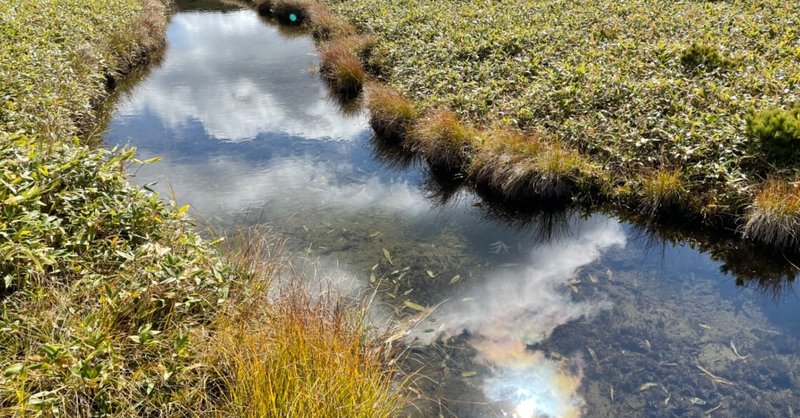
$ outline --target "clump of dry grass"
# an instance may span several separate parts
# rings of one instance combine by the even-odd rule
[[[315,2],[309,9],[309,18],[312,27],[311,30],[313,37],[318,40],[325,40],[350,36],[354,35],[356,31],[352,25],[343,19],[335,15],[325,6]]]
[[[642,179],[641,190],[643,197],[643,202],[650,212],[654,214],[661,210],[674,209],[678,209],[686,207],[686,188],[683,182],[681,174],[678,170],[671,170],[661,169],[647,175]]]
[[[396,90],[383,84],[374,83],[369,85],[367,105],[370,112],[370,124],[380,138],[388,139],[394,142],[401,143],[406,139],[408,130],[419,116],[419,111],[413,102],[399,94]]]
[[[166,41],[165,36],[168,21],[167,16],[168,10],[162,1],[156,0],[143,0],[143,8],[139,17],[134,25],[133,30],[135,42],[142,50],[149,51],[158,49],[164,46]]]
[[[416,125],[409,131],[408,139],[413,150],[420,153],[434,169],[449,171],[460,171],[466,168],[469,157],[472,151],[481,141],[479,132],[474,128],[461,122],[457,114],[447,109],[436,109],[417,121]]]
[[[797,184],[772,179],[767,181],[756,195],[746,215],[746,221],[743,231],[744,237],[770,245],[787,248],[796,248],[800,242],[797,235],[800,230],[800,189]]]
[[[362,91],[366,76],[364,69],[360,61],[354,52],[358,44],[354,38],[343,38],[325,42],[325,43],[319,46],[321,66],[321,75],[332,87],[336,93],[345,98],[352,98],[358,95]]]
[[[487,133],[484,145],[475,156],[470,167],[470,173],[477,183],[488,186],[507,199],[521,199],[533,197],[557,200],[570,197],[580,182],[593,175],[594,167],[577,151],[569,148],[558,142],[547,142],[537,133],[527,133],[506,129],[497,129]]]
[[[385,367],[385,359],[380,345],[370,334],[360,317],[347,309],[337,308],[337,301],[314,301],[303,289],[293,288],[282,293],[280,298],[267,305],[254,306],[237,319],[222,322],[212,343],[212,350],[217,353],[216,370],[228,391],[228,409],[237,416],[250,417],[394,417],[402,405],[400,396],[393,389],[393,373]]]
[[[211,328],[213,335],[205,341],[205,363],[212,366],[221,397],[210,401],[227,414],[245,417],[394,417],[405,404],[394,379],[398,371],[393,364],[395,353],[386,342],[390,334],[376,332],[367,322],[368,303],[359,303],[331,291],[315,297],[309,290],[309,280],[282,255],[282,241],[276,242],[271,233],[256,229],[240,233],[228,241],[227,258],[239,271],[246,272],[246,279],[234,288],[226,305]]]

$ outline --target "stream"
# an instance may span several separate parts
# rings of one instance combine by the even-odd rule
[[[555,213],[520,213],[493,205],[471,190],[430,174],[424,163],[374,137],[366,114],[356,107],[340,105],[317,74],[318,60],[312,38],[261,20],[255,12],[228,7],[200,7],[184,1],[168,28],[168,48],[162,60],[118,99],[105,136],[106,146],[133,145],[142,160],[160,155],[161,160],[130,173],[133,181],[190,205],[192,216],[221,230],[264,223],[287,238],[287,250],[314,266],[320,277],[334,278],[347,289],[378,289],[378,302],[392,317],[405,318],[425,307],[437,307],[408,333],[410,348],[403,369],[414,372],[411,417],[650,417],[701,416],[788,417],[800,414],[800,304],[790,281],[744,255],[720,257],[720,247],[679,240],[664,241],[646,228],[621,221],[611,214],[565,210]]]

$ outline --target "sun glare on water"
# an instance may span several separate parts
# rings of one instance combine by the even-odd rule
[[[516,412],[514,417],[519,418],[532,418],[536,417],[536,402],[532,399],[528,399],[518,404],[516,408]]]
[[[523,344],[515,344],[504,341],[500,343],[496,341],[483,341],[475,345],[481,354],[482,360],[493,366],[495,374],[484,381],[484,390],[490,400],[513,405],[511,416],[517,418],[576,418],[580,416],[584,403],[577,391],[580,386],[581,376],[579,364],[572,361],[572,367],[568,367],[564,360],[558,361],[546,358],[541,352],[533,352],[526,349]]]

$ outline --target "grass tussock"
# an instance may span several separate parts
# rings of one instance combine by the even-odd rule
[[[282,290],[279,297],[271,302],[252,304],[246,309],[239,309],[239,315],[222,319],[209,349],[217,357],[212,360],[217,374],[227,389],[227,409],[233,416],[259,418],[266,417],[395,417],[403,403],[393,387],[394,379],[392,370],[386,367],[387,360],[379,340],[367,329],[362,312],[346,308],[334,297],[313,298],[300,288],[289,286]]]
[[[641,191],[646,207],[652,215],[662,210],[679,210],[686,206],[686,187],[682,179],[681,173],[677,170],[664,170],[662,169],[645,176],[642,180],[641,187]]]
[[[370,124],[380,138],[388,139],[394,142],[401,143],[405,141],[408,131],[419,116],[420,112],[412,101],[399,94],[395,89],[382,84],[374,83],[369,85],[367,105],[370,113]]]
[[[595,170],[592,164],[577,152],[556,141],[548,142],[536,134],[527,134],[517,131],[504,129],[491,131],[485,135],[485,142],[474,158],[470,168],[470,175],[480,184],[485,185],[496,190],[506,199],[542,198],[559,200],[572,197],[581,183],[591,178]]]
[[[352,98],[358,95],[362,91],[366,78],[366,74],[360,60],[354,52],[354,41],[348,38],[327,41],[319,46],[321,66],[321,74],[325,80],[329,82],[336,93],[345,98]]]
[[[770,245],[787,248],[797,248],[800,238],[798,234],[800,230],[800,189],[796,183],[789,183],[784,181],[771,179],[767,181],[756,195],[746,217],[746,222],[743,229],[744,235],[751,239]]]
[[[313,37],[318,40],[326,40],[351,36],[355,35],[356,31],[353,26],[343,19],[335,15],[325,6],[319,3],[314,3],[309,10],[309,18],[311,25],[311,32]]]
[[[421,154],[433,168],[449,171],[459,171],[466,168],[469,157],[474,149],[481,141],[479,131],[468,125],[462,123],[457,114],[449,110],[443,109],[435,109],[417,121],[416,125],[411,129],[409,138],[411,149]]]

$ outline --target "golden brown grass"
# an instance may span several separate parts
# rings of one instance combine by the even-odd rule
[[[225,310],[212,327],[213,333],[206,348],[207,363],[213,366],[217,380],[221,382],[222,396],[216,403],[226,416],[249,417],[393,417],[405,403],[397,389],[391,351],[385,343],[387,335],[376,333],[367,322],[368,303],[361,304],[330,291],[318,297],[309,292],[308,279],[292,267],[290,260],[282,254],[282,241],[266,238],[272,235],[256,229],[236,236],[227,250],[229,260],[249,277],[243,288],[230,298]]]
[[[642,179],[642,188],[643,200],[650,212],[654,214],[660,210],[671,209],[679,209],[686,206],[686,189],[679,171],[662,169],[647,175]]]
[[[755,197],[746,216],[746,223],[743,229],[743,233],[746,238],[752,239],[763,243],[780,247],[791,247],[796,248],[800,242],[797,235],[800,230],[800,189],[797,184],[777,180],[770,179],[762,187]]]
[[[409,139],[412,150],[420,153],[434,169],[442,169],[448,171],[459,171],[465,169],[471,152],[481,141],[479,132],[472,127],[461,122],[457,114],[447,109],[436,109],[418,121],[409,133]]]
[[[366,75],[362,65],[354,50],[356,43],[352,38],[342,38],[325,42],[319,46],[321,66],[321,74],[325,80],[329,82],[336,93],[345,98],[352,98],[359,94],[363,88],[366,77]]]
[[[311,23],[311,31],[315,39],[322,40],[345,37],[355,35],[356,31],[352,25],[343,19],[335,15],[325,6],[315,2],[309,9],[309,19]]]
[[[367,105],[370,113],[370,124],[380,138],[392,140],[394,142],[402,143],[406,138],[408,130],[419,116],[419,111],[413,102],[401,95],[395,90],[383,84],[374,83],[369,84]]]
[[[163,2],[158,0],[144,0],[141,13],[133,29],[135,42],[143,50],[149,51],[161,48],[165,43],[165,36],[168,19],[166,18],[168,11]]]
[[[507,199],[514,199],[530,197],[560,199],[568,197],[575,191],[575,187],[582,181],[591,178],[596,170],[578,151],[569,148],[557,141],[548,142],[536,133],[525,133],[505,128],[489,131],[485,136],[485,141],[473,160],[469,171],[475,181],[482,185],[488,186],[498,192]]]
[[[369,333],[361,316],[331,300],[313,300],[303,289],[293,288],[283,292],[277,300],[261,306],[251,306],[242,316],[222,322],[212,343],[212,350],[219,355],[216,361],[216,370],[228,391],[228,410],[236,416],[251,417],[389,417],[394,415],[402,405],[401,399],[393,389],[393,374],[391,368],[387,370],[381,346]]]

